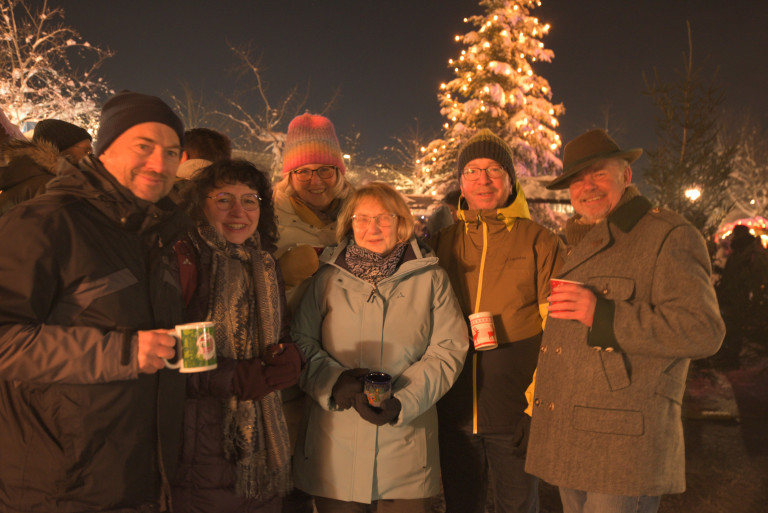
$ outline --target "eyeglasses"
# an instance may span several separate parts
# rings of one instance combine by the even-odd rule
[[[398,218],[398,214],[380,214],[376,216],[359,215],[357,214],[352,215],[352,224],[355,228],[360,229],[368,228],[372,220],[375,220],[377,225],[380,227],[389,227],[393,226]]]
[[[231,193],[221,192],[215,195],[206,197],[214,200],[214,203],[217,209],[221,211],[230,211],[234,206],[237,200],[236,196]],[[243,210],[248,211],[255,211],[260,209],[260,203],[261,199],[256,193],[247,193],[240,196],[239,201]]]
[[[463,179],[467,181],[474,181],[480,179],[480,173],[484,171],[489,178],[499,178],[503,176],[506,172],[505,168],[498,166],[491,166],[486,168],[472,167],[465,168],[462,173]]]
[[[316,173],[320,179],[329,179],[335,176],[337,167],[332,166],[323,166],[316,169],[297,169],[292,171],[291,173],[299,182],[307,182],[311,181],[313,174]]]

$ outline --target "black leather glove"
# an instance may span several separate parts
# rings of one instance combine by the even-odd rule
[[[277,349],[270,349],[264,359],[267,366],[264,371],[266,382],[269,386],[276,390],[281,390],[298,383],[303,362],[303,357],[298,347],[292,343],[287,343],[274,346]]]
[[[392,397],[382,402],[380,409],[375,409],[369,405],[366,395],[363,393],[355,394],[354,405],[355,409],[363,419],[375,425],[380,426],[395,421],[399,415],[401,408],[401,403],[397,398]]]
[[[264,372],[264,366],[261,360],[256,358],[245,360],[238,360],[235,368],[234,379],[234,391],[236,396],[242,400],[253,400],[258,401],[274,390],[267,384]]]
[[[343,371],[332,388],[332,398],[338,407],[345,410],[353,406],[356,394],[363,392],[363,378],[370,370],[366,368],[356,368]]]

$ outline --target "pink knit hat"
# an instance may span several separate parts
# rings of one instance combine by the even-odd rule
[[[326,117],[307,113],[296,117],[289,124],[283,156],[283,176],[287,175],[291,171],[308,164],[320,164],[338,167],[343,176],[346,171],[337,137],[332,122]]]

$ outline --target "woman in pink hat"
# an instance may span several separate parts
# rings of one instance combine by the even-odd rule
[[[279,236],[275,255],[280,265],[285,284],[285,292],[289,311],[294,312],[312,276],[319,267],[319,255],[325,247],[336,242],[336,221],[344,199],[352,192],[353,188],[345,178],[346,168],[333,124],[329,119],[323,116],[306,113],[293,119],[288,128],[283,156],[283,178],[274,188],[274,204]],[[303,394],[297,386],[282,391],[284,411],[293,446],[303,410]],[[309,496],[296,490],[284,503],[284,513],[312,511]]]

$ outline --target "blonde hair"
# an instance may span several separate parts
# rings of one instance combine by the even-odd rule
[[[402,195],[389,185],[382,182],[371,182],[355,191],[348,197],[339,214],[337,221],[337,229],[336,234],[337,242],[341,243],[352,231],[352,217],[359,203],[364,199],[371,199],[379,202],[385,209],[398,216],[397,229],[397,243],[404,242],[410,239],[413,234],[414,226],[413,216]]]

